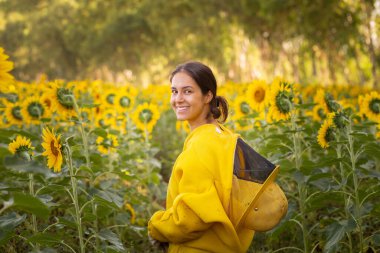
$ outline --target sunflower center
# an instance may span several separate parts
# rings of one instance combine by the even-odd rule
[[[379,114],[380,112],[380,99],[373,99],[369,104],[369,106],[370,110],[376,114]]]
[[[113,145],[113,144],[112,140],[108,139],[106,139],[102,142],[102,146],[106,147],[106,148],[114,146]]]
[[[33,102],[28,105],[27,110],[30,116],[32,116],[34,118],[40,118],[44,113],[44,107],[38,102]]]
[[[119,104],[123,107],[129,107],[130,105],[130,99],[128,97],[124,96],[121,98],[120,97]]]
[[[153,117],[153,113],[148,109],[144,109],[140,112],[139,116],[140,120],[145,123],[149,123],[152,119]]]
[[[21,113],[21,108],[20,106],[16,106],[12,108],[11,113],[12,111],[12,116],[16,119],[22,121],[23,119]]]
[[[52,152],[54,156],[58,156],[59,152],[59,150],[55,147],[54,143],[55,145],[55,141],[53,139],[50,143],[50,147],[51,151]]]
[[[61,105],[68,109],[73,109],[74,107],[73,93],[68,89],[64,88],[59,88],[57,91],[57,95],[58,101]]]
[[[114,104],[114,102],[115,94],[110,94],[106,97],[106,101],[110,104]]]
[[[256,90],[254,94],[254,98],[256,102],[260,103],[264,100],[265,96],[265,90],[263,89],[260,89]]]
[[[31,150],[30,149],[28,146],[22,145],[20,146],[16,149],[16,151],[17,153],[27,151]]]
[[[324,119],[326,116],[323,109],[321,108],[319,109],[318,109],[317,113],[320,118]]]
[[[249,106],[247,102],[242,102],[240,105],[240,111],[244,114],[248,114],[250,110]]]
[[[326,142],[329,142],[334,140],[335,138],[334,139],[333,129],[330,127],[329,127],[326,132],[325,137]]]
[[[276,98],[276,104],[279,111],[284,114],[289,113],[291,109],[292,105],[291,101],[289,99],[284,93],[280,93]]]

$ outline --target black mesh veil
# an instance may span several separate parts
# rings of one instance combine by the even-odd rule
[[[275,168],[276,166],[259,154],[251,147],[247,144],[240,138],[238,138],[236,147],[235,151],[234,162],[234,168],[233,172],[235,176],[239,179],[255,182],[261,184],[265,181]]]

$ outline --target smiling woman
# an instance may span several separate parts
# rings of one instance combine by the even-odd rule
[[[191,130],[185,141],[182,153],[178,157],[173,168],[167,191],[166,210],[156,212],[151,218],[148,225],[149,237],[154,244],[164,248],[168,247],[168,252],[198,253],[205,252],[241,253],[246,252],[253,238],[254,230],[267,231],[280,221],[287,209],[286,198],[278,186],[272,183],[279,169],[255,152],[238,136],[222,125],[228,117],[228,103],[223,97],[217,96],[217,85],[216,80],[210,68],[199,62],[187,62],[177,67],[170,77],[172,94],[170,102],[178,120],[188,122]],[[259,197],[265,193],[265,189],[271,189],[264,201],[258,202]],[[260,203],[265,203],[264,211],[258,211]],[[243,197],[241,192],[247,192]]]

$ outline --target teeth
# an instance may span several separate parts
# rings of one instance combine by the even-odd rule
[[[177,107],[178,112],[179,111],[185,110],[189,107],[185,106],[184,107],[180,106],[182,107]]]

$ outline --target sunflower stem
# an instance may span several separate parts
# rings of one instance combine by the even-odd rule
[[[72,163],[71,151],[67,143],[66,143],[65,147],[66,151],[66,155],[65,156],[69,169],[71,181],[72,193],[75,210],[76,220],[79,238],[80,246],[80,252],[83,253],[85,252],[84,242],[83,237],[82,222],[78,198],[77,186],[77,180],[75,176],[74,169]]]
[[[355,207],[354,208],[354,215],[357,225],[359,236],[359,244],[360,252],[364,252],[363,238],[363,234],[361,222],[362,221],[361,216],[361,207],[359,193],[359,180],[358,180],[356,168],[357,156],[355,153],[354,146],[354,139],[351,133],[352,133],[352,119],[350,118],[349,122],[346,129],[346,133],[348,141],[348,145],[347,147],[350,157],[352,174],[354,187],[354,194],[355,198],[354,203]]]
[[[35,197],[34,184],[34,175],[31,173],[29,173],[29,193],[34,197]],[[37,227],[37,222],[36,217],[33,213],[32,216],[32,230],[35,235],[38,232]],[[38,250],[39,249],[39,245],[37,242],[35,246]]]
[[[307,187],[303,181],[297,185],[298,190],[299,198],[298,200],[301,216],[301,221],[303,238],[304,250],[305,253],[310,253],[309,246],[309,240],[306,213],[305,204],[307,197]],[[291,115],[291,122],[292,136],[294,153],[295,163],[297,171],[300,171],[302,162],[301,154],[302,156],[301,143],[301,138],[300,133],[297,128],[297,116],[293,108]]]
[[[344,167],[341,161],[339,161],[339,166],[341,179],[341,183],[342,191],[346,193],[349,193],[347,188],[346,186],[346,182],[344,182],[346,178],[344,170]],[[345,211],[345,218],[348,219],[350,218],[350,213],[349,206],[350,198],[349,194],[342,194],[344,195]],[[340,159],[342,158],[342,145],[340,144],[339,143],[336,147],[337,158]],[[348,247],[349,245],[349,252],[352,253],[353,251],[351,234],[349,233],[347,233],[348,240],[349,242]],[[338,144],[339,142],[339,136],[338,138]]]
[[[73,105],[77,115],[79,123],[82,140],[86,162],[86,166],[91,169],[90,166],[89,150],[88,145],[87,135],[85,131],[83,123],[81,114],[80,113],[79,107],[76,101],[75,96],[72,96]],[[92,210],[92,214],[96,217],[94,220],[94,229],[96,233],[97,234],[99,230],[98,227],[98,221],[96,213],[97,213],[97,207],[93,200],[91,204]],[[96,249],[99,249],[100,245],[100,244],[98,236],[96,236]],[[93,175],[91,172],[90,187],[93,187]]]

